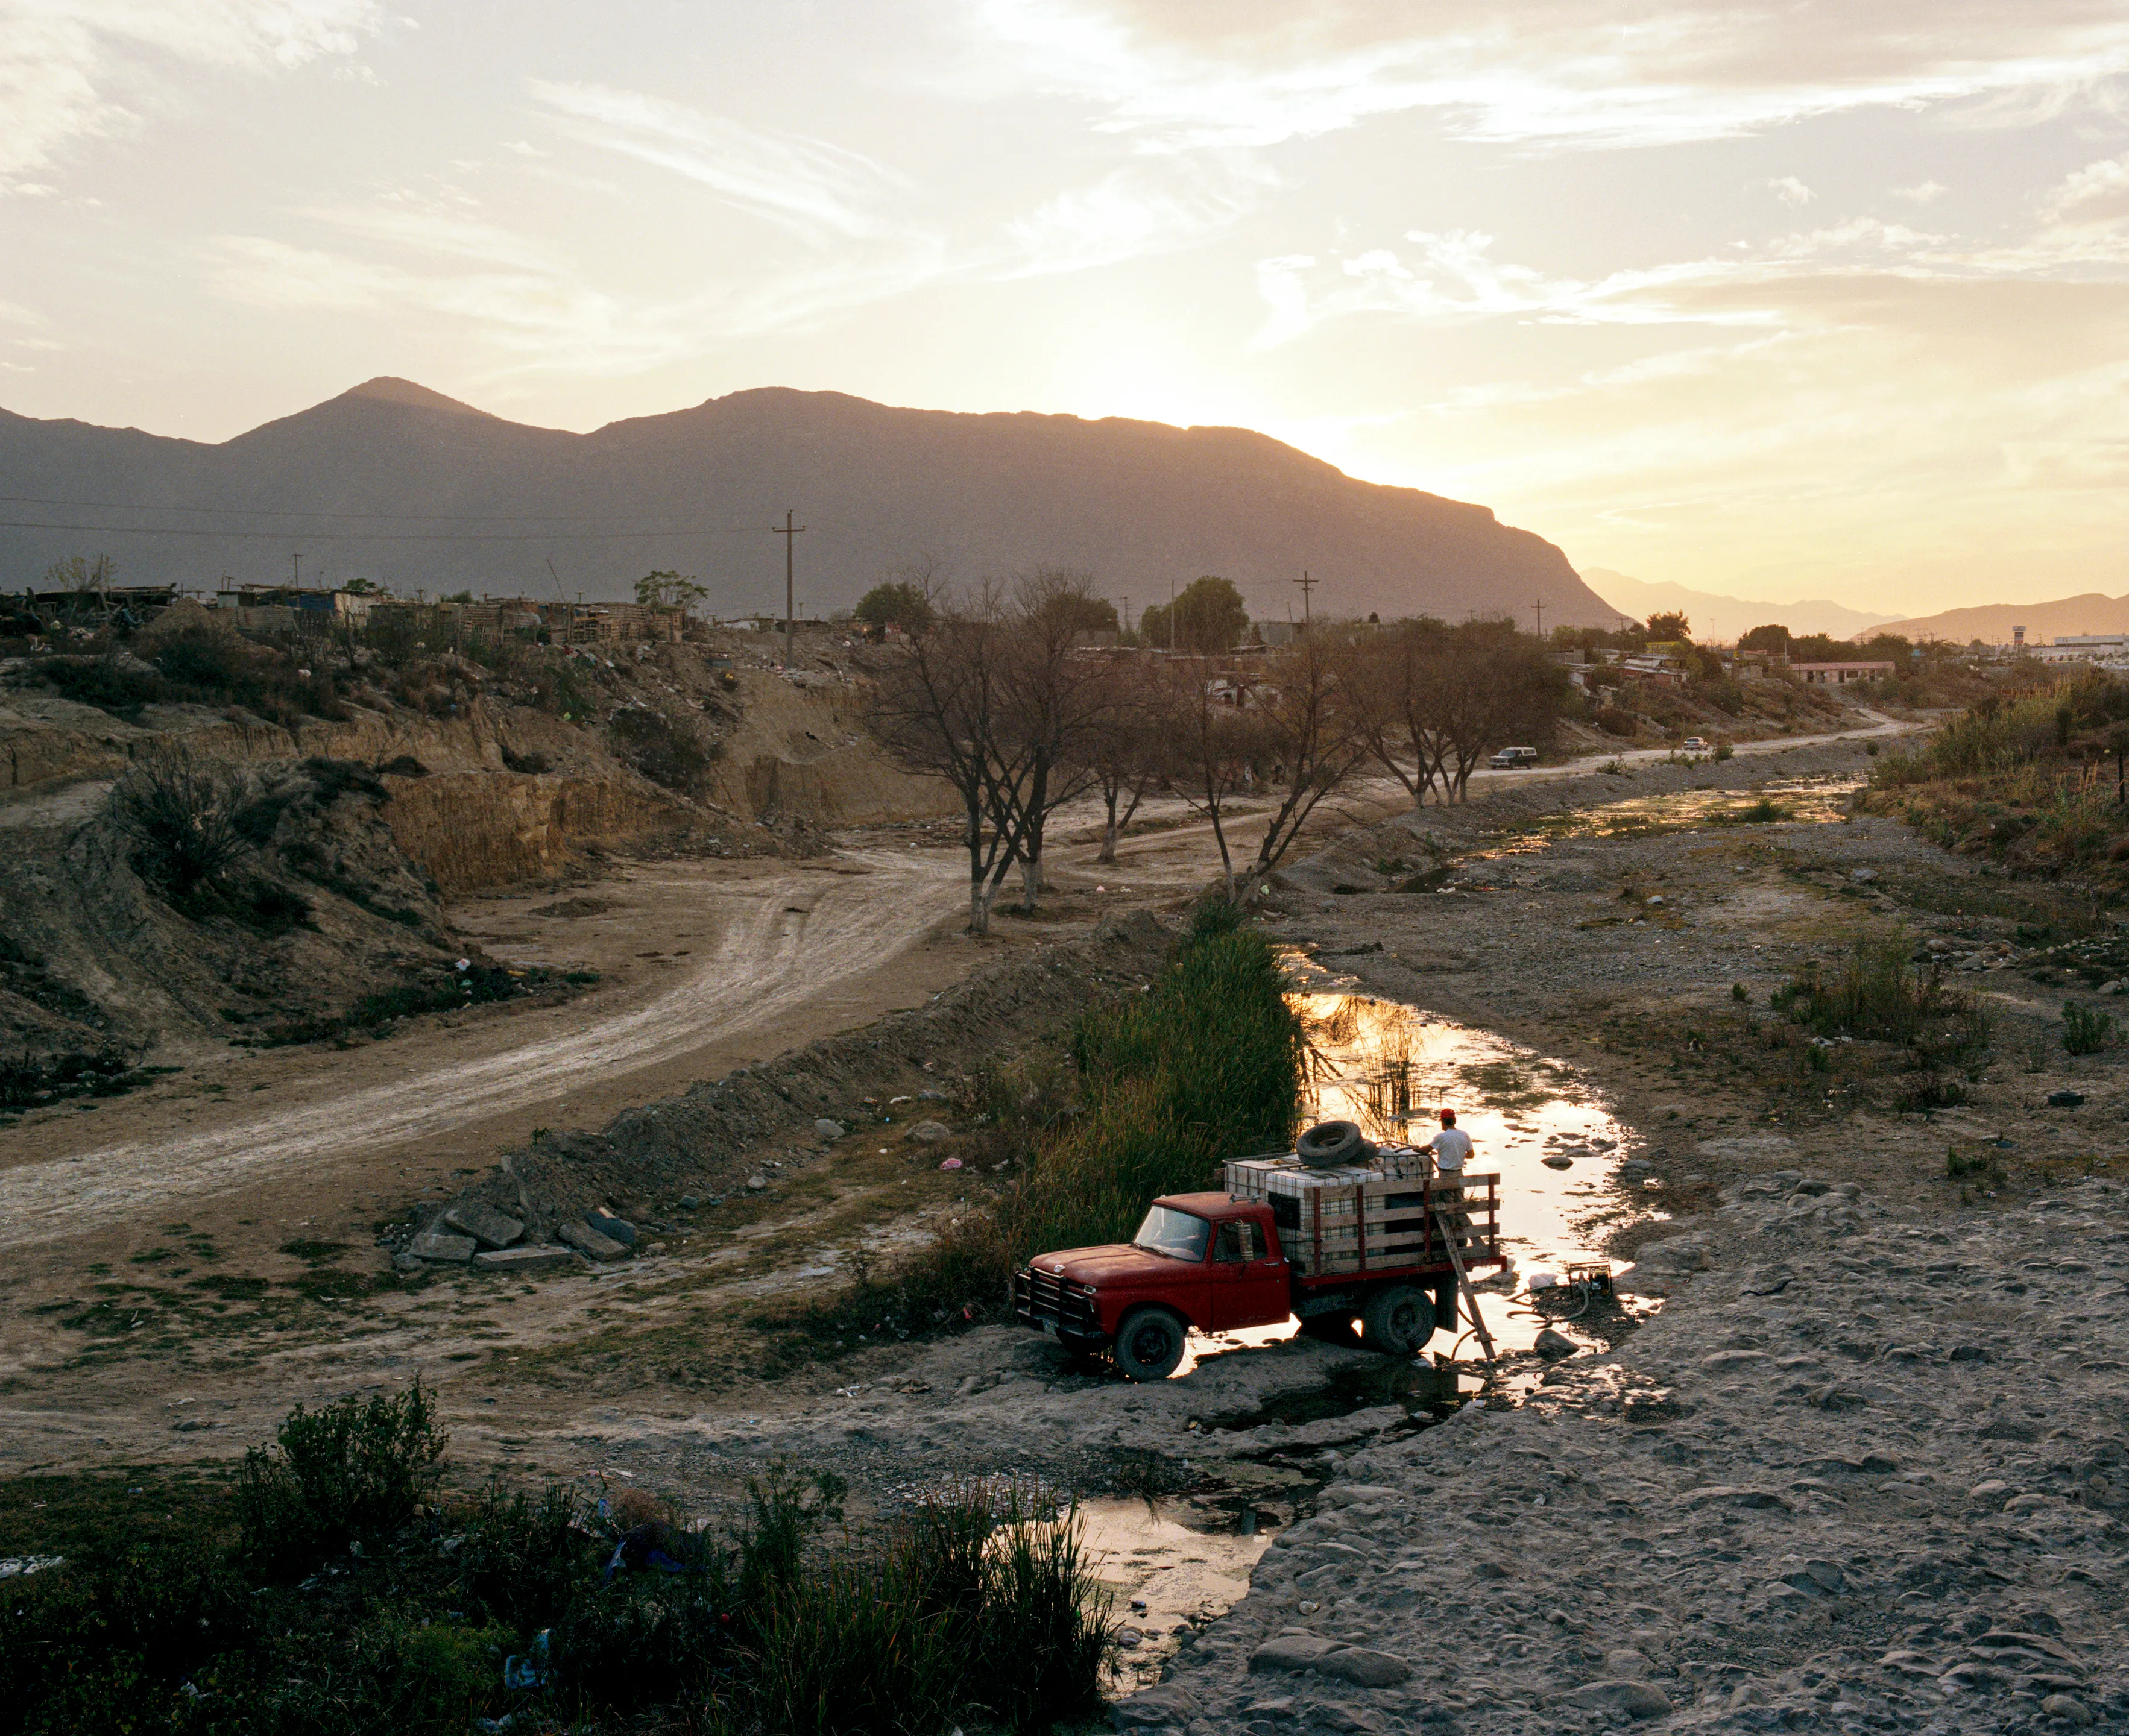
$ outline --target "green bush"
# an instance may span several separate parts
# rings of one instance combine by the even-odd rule
[[[185,1728],[179,1686],[220,1658],[240,1657],[259,1640],[249,1589],[214,1556],[165,1544],[125,1549],[79,1570],[53,1570],[0,1585],[0,1722],[27,1736],[104,1736],[158,1728]],[[241,1662],[232,1662],[224,1673],[241,1675]]]
[[[2062,1047],[2071,1055],[2092,1054],[2114,1048],[2119,1040],[2115,1018],[2112,1015],[2082,1007],[2073,1002],[2065,1002],[2063,1011]]]
[[[1894,937],[1859,939],[1836,968],[1817,963],[1770,997],[1774,1009],[1818,1035],[1902,1044],[1910,1049],[1909,1063],[1927,1071],[1946,1066],[1974,1068],[1992,1040],[1993,1020],[1974,998],[1945,986],[1939,965],[1912,963],[1905,939]],[[1949,1092],[1958,1088],[1947,1084],[1927,1088]]]
[[[277,1428],[275,1449],[255,1448],[247,1452],[238,1477],[238,1514],[245,1556],[262,1568],[283,1571],[307,1567],[325,1554],[388,1534],[407,1522],[435,1486],[447,1437],[436,1424],[433,1400],[417,1382],[404,1394],[345,1399],[313,1412],[299,1405]]]

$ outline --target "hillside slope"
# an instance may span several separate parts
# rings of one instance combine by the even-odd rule
[[[1989,644],[2011,643],[2014,626],[2024,626],[2027,644],[2043,646],[2059,635],[2129,632],[2129,595],[2114,599],[2093,592],[2041,602],[1977,606],[1892,623],[1881,630],[1917,640],[1937,639],[1962,644],[1977,638]]]
[[[1878,630],[1896,617],[1853,609],[1824,598],[1779,604],[1700,592],[1669,582],[1646,582],[1607,568],[1584,568],[1582,576],[1607,602],[1638,621],[1660,611],[1681,611],[1688,616],[1695,638],[1704,643],[1730,641],[1759,625],[1779,623],[1798,635],[1822,633],[1840,637]]]
[[[1023,413],[980,415],[893,408],[837,393],[757,389],[579,435],[512,424],[402,380],[380,379],[216,445],[0,412],[0,468],[20,500],[0,522],[0,587],[20,587],[61,557],[108,548],[126,582],[281,581],[300,549],[307,582],[375,577],[397,587],[552,595],[555,586],[611,600],[654,568],[695,573],[709,586],[713,611],[781,609],[783,545],[769,530],[792,507],[807,530],[797,549],[802,613],[846,607],[884,573],[929,555],[963,578],[1007,574],[1041,564],[1084,568],[1135,611],[1205,572],[1232,578],[1260,617],[1284,618],[1304,568],[1321,582],[1314,606],[1336,614],[1514,613],[1526,624],[1540,598],[1548,622],[1601,625],[1612,613],[1550,542],[1498,523],[1488,508],[1357,481],[1291,447],[1249,430]]]

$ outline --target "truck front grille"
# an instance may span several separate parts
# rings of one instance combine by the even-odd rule
[[[1077,1292],[1056,1276],[1032,1268],[1023,1268],[1014,1274],[1015,1318],[1023,1325],[1040,1328],[1045,1320],[1055,1320],[1060,1336],[1090,1338],[1098,1334],[1093,1299]]]

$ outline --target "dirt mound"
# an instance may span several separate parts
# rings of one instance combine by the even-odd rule
[[[400,849],[382,815],[384,786],[360,766],[316,759],[264,768],[212,768],[210,775],[231,837],[227,858],[214,873],[192,879],[157,857],[158,846],[121,824],[131,782],[124,782],[84,820],[54,826],[16,825],[0,833],[0,1041],[36,1055],[118,1049],[178,1060],[236,1037],[269,1043],[304,1034],[374,998],[406,1000],[411,985],[455,994],[487,961],[464,957],[445,929],[436,887]]]
[[[509,1153],[496,1170],[450,1204],[478,1201],[522,1217],[535,1240],[603,1204],[641,1212],[686,1189],[709,1194],[736,1191],[761,1161],[763,1148],[792,1142],[780,1154],[787,1177],[819,1153],[812,1122],[825,1116],[853,1126],[864,1112],[861,1099],[898,1092],[941,1091],[969,1064],[1013,1044],[1019,1034],[1055,1029],[1083,1007],[1147,982],[1174,939],[1174,933],[1143,911],[1105,919],[1090,935],[993,963],[927,1004],[693,1087],[682,1096],[625,1111],[600,1131],[560,1134]]]

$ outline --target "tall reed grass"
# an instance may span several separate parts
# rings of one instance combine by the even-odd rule
[[[1188,932],[1152,985],[1082,1015],[1070,1038],[1077,1102],[1050,1106],[1055,1087],[1036,1092],[1038,1118],[1007,1146],[1018,1177],[998,1196],[947,1225],[936,1240],[882,1280],[867,1280],[793,1322],[815,1344],[845,1341],[857,1333],[912,1332],[1005,1316],[1012,1270],[1035,1252],[1127,1239],[1155,1195],[1216,1187],[1222,1163],[1236,1156],[1292,1147],[1306,1046],[1275,951],[1262,936],[1242,926],[1232,905],[1214,899],[1200,906]]]

